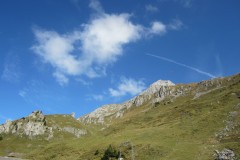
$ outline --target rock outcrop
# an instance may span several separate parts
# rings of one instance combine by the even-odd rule
[[[86,115],[78,118],[78,120],[84,123],[92,123],[99,124],[97,123],[103,124],[105,121],[106,117],[109,117],[110,119],[122,117],[126,111],[128,109],[134,106],[138,107],[139,106],[152,99],[153,99],[152,103],[158,102],[162,100],[167,96],[168,96],[172,95],[174,90],[173,86],[175,86],[175,84],[168,80],[167,81],[161,80],[159,80],[151,85],[150,87],[145,90],[137,96],[121,104],[111,104],[102,106],[98,108],[89,114]]]
[[[137,96],[134,100],[134,104],[135,106],[139,106],[150,100],[154,98],[153,103],[158,102],[159,102],[165,98],[167,96],[171,95],[173,92],[174,88],[171,86],[175,86],[175,84],[168,80],[164,81],[165,80],[159,80],[154,83],[148,88]]]
[[[214,160],[237,160],[235,158],[235,154],[232,150],[224,148],[222,151],[215,150],[216,159]]]
[[[80,138],[82,136],[87,134],[86,130],[80,129],[79,129],[72,127],[66,126],[68,127],[63,127],[62,130],[66,132],[70,133],[74,135],[78,138]]]
[[[87,134],[87,131],[85,129],[81,129],[69,126],[61,127],[60,127],[56,125],[54,125],[53,128],[53,130],[55,130],[59,132],[67,132],[73,135],[78,138],[79,138]]]
[[[8,121],[5,124],[1,125],[0,126],[0,133],[13,134],[15,134],[21,136],[25,135],[29,137],[29,138],[33,138],[37,136],[44,136],[48,139],[52,138],[53,134],[52,128],[47,126],[46,123],[47,123],[45,117],[42,113],[41,111],[34,111],[28,116],[15,121],[6,120]]]
[[[238,119],[238,118],[240,115],[240,103],[233,107],[234,109],[234,111],[229,112],[229,114],[226,120],[224,120],[225,125],[224,128],[222,128],[219,132],[215,133],[215,136],[220,140],[230,136],[232,135],[230,134],[234,134],[234,130],[236,132],[240,132],[236,129],[240,128],[240,123]]]
[[[13,121],[7,120],[5,124],[1,125],[0,126],[0,134],[11,134],[15,135],[20,136],[20,137],[25,136],[31,139],[41,136],[43,138],[49,140],[55,136],[60,135],[59,132],[65,132],[69,133],[78,138],[82,136],[87,134],[87,131],[81,127],[81,124],[76,119],[71,116],[73,115],[50,115],[46,116],[40,111],[33,111],[29,116],[21,118],[21,119]]]

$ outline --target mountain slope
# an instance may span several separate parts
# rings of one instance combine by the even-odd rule
[[[154,93],[159,95],[154,99],[155,103],[156,101],[160,101],[165,98],[166,95],[171,95],[172,91],[171,85],[172,86],[176,85],[170,81],[166,81],[160,80],[151,85],[151,86],[137,96],[121,104],[111,104],[102,106],[98,108],[92,112],[77,119],[83,123],[95,123],[93,124],[99,123],[103,124],[106,120],[106,118],[111,119],[118,118],[122,117],[125,112],[129,109],[134,106],[140,106],[154,97]]]
[[[155,91],[151,92],[145,91],[128,102],[132,105],[125,107],[121,116],[115,116],[121,111],[123,104],[111,105],[112,110],[104,112],[95,112],[93,115],[99,114],[98,117],[104,117],[102,122],[95,117],[88,121],[89,115],[80,118],[80,122],[73,119],[70,124],[78,124],[87,131],[87,135],[80,137],[80,138],[68,136],[61,138],[61,131],[58,137],[45,142],[34,140],[13,137],[10,135],[4,135],[2,141],[0,141],[0,150],[10,150],[16,152],[25,152],[28,159],[92,159],[100,159],[109,145],[121,152],[127,160],[132,158],[144,160],[153,159],[160,159],[167,160],[171,159],[182,160],[202,159],[201,160],[215,159],[214,154],[218,153],[225,148],[230,149],[235,153],[234,157],[239,159],[240,149],[240,74],[229,77],[216,79],[190,84],[182,84],[163,86],[165,85],[157,85],[158,87]],[[36,146],[22,151],[21,147],[29,145]],[[59,124],[65,122],[60,116],[57,123]],[[137,105],[137,99],[143,100],[141,105]],[[11,142],[23,142],[15,145]],[[5,152],[0,152],[3,156]]]
[[[1,138],[0,145],[0,155],[18,155],[22,156],[32,150],[41,148],[46,145],[50,142],[56,141],[64,139],[75,139],[84,136],[88,133],[88,129],[80,123],[74,118],[70,115],[45,115],[40,111],[34,111],[29,115],[20,119],[13,121],[8,121],[4,124],[0,126],[0,134]],[[19,152],[25,154],[18,154]]]

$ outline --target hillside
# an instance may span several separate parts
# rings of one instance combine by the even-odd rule
[[[178,160],[191,160],[195,159],[208,160],[218,158],[220,160],[225,151],[228,155],[228,159],[240,159],[240,74],[229,77],[221,78],[189,84],[174,84],[169,81],[158,81],[152,84],[149,88],[130,100],[120,104],[105,105],[89,114],[75,119],[69,115],[50,115],[42,116],[42,112],[34,112],[28,117],[1,125],[0,130],[2,134],[2,139],[0,142],[0,155],[5,156],[11,153],[16,153],[28,159],[61,159],[81,159],[86,160],[101,159],[109,145],[114,149],[121,152],[125,159],[134,159],[144,160],[152,159],[167,160],[171,159]],[[23,129],[30,124],[32,129]],[[31,118],[37,114],[42,118]],[[37,132],[43,134],[36,134],[36,129],[41,130]]]

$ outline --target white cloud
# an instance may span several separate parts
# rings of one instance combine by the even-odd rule
[[[83,43],[82,49],[84,56],[89,61],[94,61],[99,64],[103,64],[113,62],[116,60],[118,56],[122,54],[122,49],[123,45],[134,41],[140,38],[141,26],[133,24],[129,19],[130,15],[126,14],[122,14],[118,15],[113,14],[111,15],[105,14],[104,16],[93,20],[90,24],[85,25],[84,30],[82,33],[82,45]]]
[[[77,75],[80,71],[80,66],[79,62],[74,56],[70,54],[74,49],[72,37],[73,39],[74,37],[66,35],[60,35],[54,31],[49,31],[39,30],[35,29],[34,31],[38,44],[37,44],[32,47],[33,51],[41,57],[43,58],[44,62],[50,63],[59,72],[71,75]]]
[[[93,19],[89,24],[85,24],[82,31],[75,31],[71,33],[61,35],[54,31],[47,31],[38,29],[34,29],[34,32],[37,42],[32,48],[35,53],[42,58],[44,62],[51,64],[55,68],[54,75],[57,79],[60,84],[67,83],[67,75],[76,76],[85,75],[91,78],[100,76],[105,74],[105,67],[109,64],[115,62],[122,53],[123,45],[135,41],[141,37],[141,25],[134,25],[130,20],[130,15],[126,14],[122,14],[118,15],[114,14],[110,15],[105,13],[104,16]]]
[[[149,4],[145,6],[146,11],[151,12],[158,12],[158,8],[157,7],[150,4]]]
[[[109,88],[109,92],[111,96],[116,97],[124,96],[128,94],[133,95],[135,95],[139,93],[145,89],[145,85],[143,81],[139,80],[137,81],[133,79],[129,78],[130,79],[124,78],[120,81],[122,82],[118,85],[117,89]]]
[[[46,63],[50,64],[54,68],[53,75],[56,78],[60,85],[64,85],[68,83],[69,76],[76,76],[78,77],[84,75],[90,78],[100,77],[101,76],[106,75],[106,69],[108,65],[114,63],[123,53],[123,49],[124,45],[137,41],[147,35],[162,35],[168,31],[166,25],[159,21],[153,22],[150,29],[139,24],[135,24],[130,20],[131,16],[130,14],[106,14],[98,0],[92,0],[89,5],[94,11],[102,13],[94,17],[86,24],[81,24],[82,28],[76,30],[65,34],[60,34],[55,31],[50,31],[39,29],[33,29],[36,39],[36,43],[32,46],[32,50]]]
[[[160,34],[161,35],[166,33],[167,32],[167,28],[166,25],[159,21],[156,21],[152,23],[151,28],[149,32],[151,34]]]

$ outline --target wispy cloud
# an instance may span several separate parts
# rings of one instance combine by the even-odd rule
[[[135,80],[131,78],[122,78],[120,83],[117,87],[117,89],[109,88],[109,92],[112,97],[119,97],[124,96],[128,94],[133,95],[135,95],[139,93],[145,89],[146,87],[145,88],[145,83],[141,80]]]
[[[96,94],[95,94],[91,96],[94,100],[99,101],[100,101],[104,99],[104,95]]]
[[[158,12],[159,11],[158,7],[151,5],[153,4],[149,4],[145,6],[146,11],[151,12]]]
[[[47,101],[54,102],[60,101],[64,99],[64,96],[59,94],[55,92],[47,86],[44,82],[37,80],[31,80],[26,83],[26,86],[19,90],[18,94],[24,101],[32,106],[43,107],[51,107],[45,105]]]
[[[20,65],[19,58],[16,54],[12,53],[8,53],[5,60],[4,65],[3,71],[1,77],[4,80],[10,82],[15,83],[19,81],[21,77]]]
[[[92,84],[92,82],[91,81],[87,81],[83,79],[79,78],[77,78],[76,81],[81,83],[82,85],[87,86],[91,86]]]
[[[179,4],[183,7],[186,8],[191,8],[195,0],[158,0],[158,2],[169,2],[169,1],[178,3]]]
[[[162,35],[166,33],[167,31],[167,26],[161,22],[160,21],[156,21],[154,22],[153,22],[149,31],[150,34],[158,34]]]
[[[91,0],[89,6],[96,14],[91,18],[87,24],[82,24],[81,28],[65,34],[60,34],[55,31],[50,31],[37,28],[32,29],[36,38],[36,43],[31,47],[35,54],[41,57],[42,61],[51,65],[54,69],[53,75],[61,86],[66,85],[69,81],[69,76],[76,76],[78,77],[84,75],[90,78],[100,77],[101,76],[106,75],[106,69],[109,64],[113,64],[123,54],[123,50],[125,45],[136,41],[149,35],[162,35],[166,33],[169,28],[167,25],[159,21],[155,21],[152,23],[150,28],[143,26],[140,24],[134,24],[131,20],[131,14],[126,13],[118,14],[110,14],[106,13],[98,0]]]
[[[104,10],[102,6],[98,0],[90,0],[90,2],[89,7],[95,11],[99,14],[103,14],[104,12]]]
[[[151,23],[151,27],[147,29],[145,29],[145,33],[147,36],[151,35],[149,36],[155,35],[159,35],[161,36],[167,33],[168,31],[173,30],[180,30],[182,28],[183,24],[183,22],[179,19],[174,19],[168,24],[164,24],[163,22],[159,21],[155,21]]]
[[[194,67],[181,63],[165,57],[155,55],[151,54],[146,54],[146,55],[154,57],[168,62],[173,63],[180,66],[187,68],[196,72],[203,75],[207,76],[211,78],[215,78],[217,77],[212,74],[207,72],[206,72]]]
[[[223,76],[223,68],[221,59],[218,53],[216,56],[215,54],[215,58],[217,66],[218,71],[216,72],[218,72],[217,75],[219,76]]]
[[[187,8],[190,8],[191,7],[194,0],[179,0],[182,5]]]
[[[69,81],[67,77],[63,74],[59,72],[55,72],[54,74],[53,72],[53,75],[57,80],[60,85],[63,86],[69,83],[67,82]]]
[[[174,30],[178,30],[182,28],[183,26],[183,22],[179,19],[174,19],[171,21],[172,22],[168,24],[168,28]]]
[[[25,98],[26,94],[27,94],[25,90],[20,90],[18,94],[20,95],[18,96],[22,96],[20,97]]]

